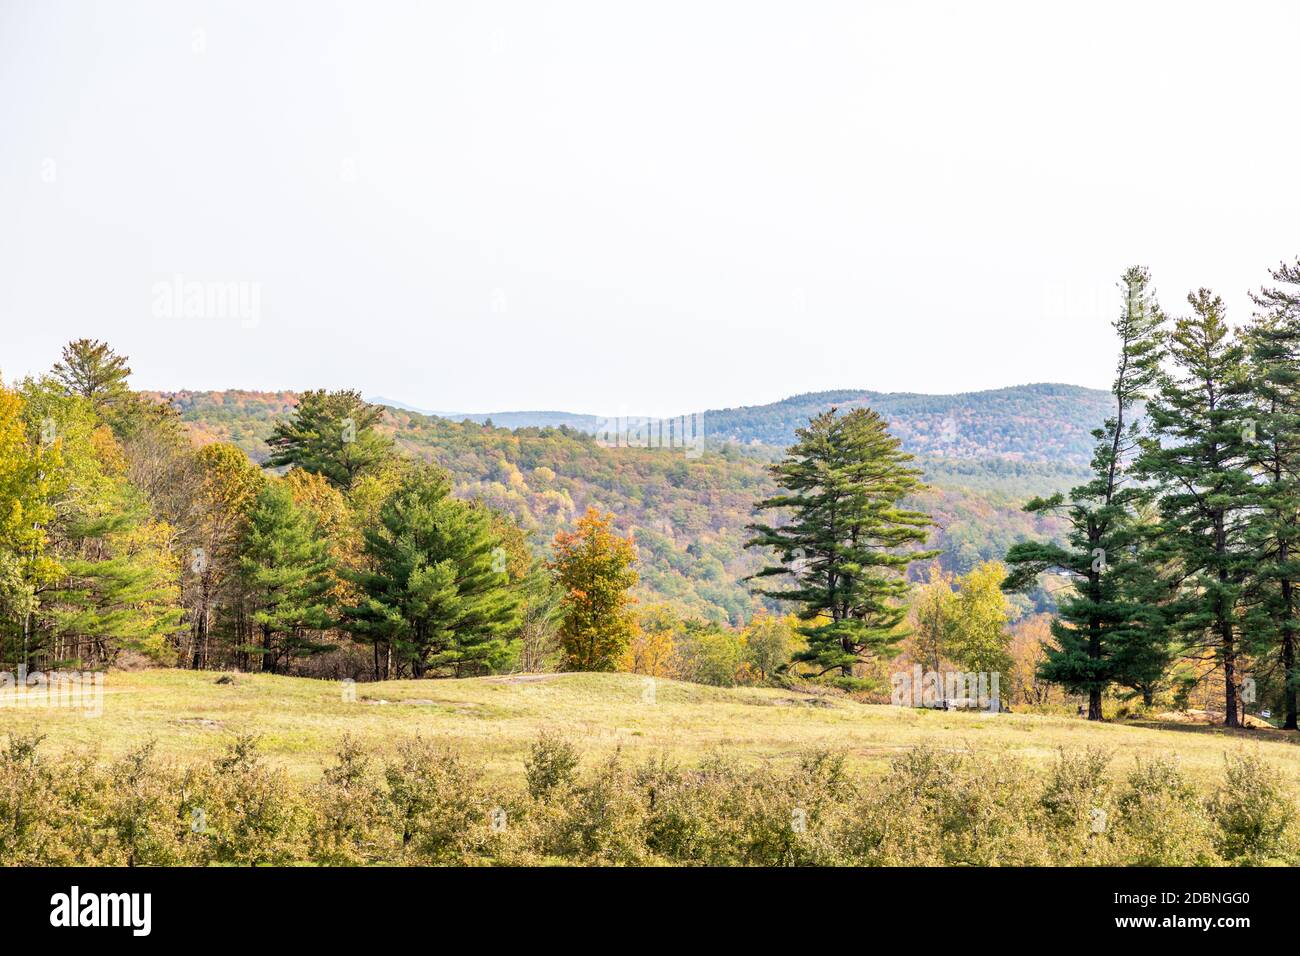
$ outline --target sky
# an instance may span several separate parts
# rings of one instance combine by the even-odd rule
[[[130,357],[137,389],[353,389],[450,412],[531,409],[658,415],[765,402],[830,387],[946,393],[1046,381],[1106,387],[1112,370],[1117,278],[1129,264],[1149,265],[1166,311],[1184,312],[1189,289],[1213,287],[1239,323],[1272,265],[1300,256],[1295,90],[1300,89],[1300,4],[737,2],[255,2],[0,0],[0,373],[6,381],[47,369],[70,338],[99,337]]]

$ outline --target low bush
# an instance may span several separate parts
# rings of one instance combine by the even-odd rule
[[[1249,752],[1229,757],[1218,789],[1202,794],[1170,760],[1139,761],[1124,777],[1113,774],[1111,754],[1098,750],[1064,751],[1045,773],[1010,758],[920,747],[902,751],[880,777],[852,776],[838,753],[807,752],[791,767],[743,765],[720,754],[687,768],[662,756],[634,766],[620,753],[584,767],[573,744],[553,732],[539,736],[524,764],[525,787],[492,787],[474,763],[453,749],[418,738],[401,742],[389,756],[376,756],[345,737],[317,784],[301,788],[265,762],[252,737],[238,737],[211,763],[181,766],[161,758],[150,742],[108,763],[92,751],[47,757],[40,736],[12,736],[0,752],[0,857],[9,865],[529,865],[534,864],[784,866],[863,865],[1134,865],[1293,864],[1300,861],[1300,831],[1294,799],[1275,771]]]

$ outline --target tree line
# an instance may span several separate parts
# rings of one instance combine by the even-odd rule
[[[1272,282],[1252,294],[1257,311],[1240,329],[1229,325],[1223,300],[1206,288],[1190,293],[1186,314],[1170,317],[1160,308],[1147,269],[1129,268],[1119,283],[1123,306],[1113,324],[1119,345],[1109,415],[1096,430],[1088,480],[1070,491],[1028,501],[1025,511],[1064,518],[1063,540],[1019,541],[1007,551],[1004,593],[1026,592],[1048,578],[1059,604],[1035,677],[1087,698],[1087,716],[1101,720],[1104,695],[1130,693],[1150,705],[1162,691],[1185,701],[1191,685],[1213,678],[1222,681],[1224,723],[1239,727],[1248,704],[1280,700],[1286,729],[1297,728],[1296,585],[1300,575],[1300,273],[1299,262],[1271,270]],[[796,605],[808,646],[795,657],[846,686],[861,686],[864,665],[892,658],[908,633],[908,567],[935,554],[921,550],[933,521],[899,504],[920,488],[920,473],[876,412],[860,408],[841,414],[834,408],[813,418],[772,471],[781,492],[757,503],[758,512],[775,511],[778,521],[752,524],[749,545],[776,559],[752,577],[760,593]],[[931,581],[910,617],[922,633],[911,648],[937,668],[936,636],[950,630],[961,601],[947,583]],[[963,657],[995,671],[1010,665],[999,609],[986,602],[988,612],[960,630]],[[983,568],[962,586],[988,592]]]
[[[1112,392],[1113,413],[1097,432],[1091,480],[1068,493],[1030,502],[1029,510],[1063,512],[1070,525],[1065,545],[1025,542],[1010,549],[1008,591],[1026,587],[1042,573],[1056,573],[1074,585],[1062,602],[1043,672],[1050,679],[1088,697],[1088,717],[1100,719],[1102,695],[1117,685],[1150,699],[1177,678],[1174,662],[1196,662],[1222,679],[1224,724],[1239,727],[1246,707],[1268,694],[1281,700],[1285,728],[1296,729],[1295,584],[1300,575],[1296,552],[1300,497],[1300,268],[1300,262],[1271,269],[1271,282],[1252,294],[1256,313],[1238,329],[1229,325],[1223,299],[1204,287],[1189,294],[1185,314],[1168,317],[1157,303],[1147,269],[1131,268],[1122,278],[1123,308],[1114,323],[1119,347]]]
[[[579,669],[611,669],[631,627],[627,591],[636,580],[633,544],[613,531],[612,518],[592,509],[552,542],[553,560],[535,557],[526,533],[504,512],[455,496],[444,469],[397,454],[392,439],[378,428],[382,412],[352,391],[308,391],[291,414],[277,423],[263,468],[229,443],[194,446],[175,411],[128,388],[129,362],[100,341],[69,342],[51,373],[0,388],[0,662],[27,671],[106,666],[134,656],[158,663],[282,673],[349,648],[367,648],[370,677],[466,675],[549,664]]]
[[[281,673],[365,647],[368,677],[462,675],[547,667],[713,675],[711,682],[730,683],[741,671],[766,678],[788,672],[863,689],[864,664],[892,659],[912,624],[932,622],[912,647],[938,661],[938,637],[986,670],[1011,667],[1003,608],[989,595],[995,576],[1009,595],[1048,583],[1058,607],[1034,677],[1086,697],[1088,717],[1100,720],[1106,694],[1131,694],[1147,702],[1213,677],[1222,682],[1224,721],[1236,727],[1251,702],[1278,699],[1288,728],[1296,728],[1296,584],[1300,574],[1300,268],[1300,261],[1271,270],[1272,282],[1253,293],[1256,313],[1238,329],[1229,325],[1223,300],[1205,288],[1189,294],[1186,314],[1166,316],[1143,267],[1123,274],[1110,416],[1096,429],[1089,479],[1068,492],[1029,500],[1026,512],[1062,516],[1063,539],[1014,543],[1001,566],[980,566],[958,586],[933,578],[914,608],[913,565],[934,558],[932,517],[908,505],[923,488],[920,471],[874,409],[830,410],[812,417],[771,471],[778,492],[757,501],[747,544],[769,559],[748,581],[757,595],[795,611],[797,627],[776,616],[735,634],[655,608],[635,613],[636,546],[615,532],[613,516],[593,508],[540,549],[508,513],[455,495],[445,470],[399,454],[379,410],[352,391],[308,391],[274,428],[262,468],[229,443],[194,447],[175,411],[129,389],[127,360],[96,340],[71,342],[49,374],[0,389],[0,661],[31,670],[112,663],[128,652],[161,662]]]

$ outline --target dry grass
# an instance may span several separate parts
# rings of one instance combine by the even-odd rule
[[[1075,718],[1016,714],[991,716],[902,709],[773,689],[722,689],[658,680],[648,700],[645,678],[621,674],[528,675],[506,678],[394,682],[356,685],[356,702],[346,702],[339,683],[262,675],[235,675],[233,683],[219,684],[216,673],[172,670],[113,672],[106,681],[102,716],[91,718],[69,709],[0,707],[0,733],[38,730],[51,750],[97,747],[107,755],[117,755],[148,739],[156,739],[161,752],[183,759],[208,757],[238,732],[259,734],[268,757],[301,780],[314,780],[345,732],[366,746],[387,751],[402,737],[417,734],[455,743],[500,778],[522,779],[523,755],[542,728],[556,729],[573,738],[589,758],[620,748],[635,759],[663,752],[689,761],[719,749],[747,762],[790,761],[801,751],[822,748],[846,752],[851,769],[879,772],[897,751],[923,743],[944,748],[1013,755],[1046,765],[1059,750],[1101,746],[1116,752],[1115,769],[1126,770],[1136,757],[1176,754],[1189,776],[1207,782],[1220,780],[1226,751],[1256,750],[1293,782],[1300,780],[1300,735],[1268,730],[1236,731],[1188,723],[1094,724]]]

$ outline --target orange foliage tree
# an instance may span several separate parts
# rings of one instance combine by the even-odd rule
[[[560,635],[565,668],[569,670],[608,671],[615,669],[634,633],[636,625],[629,607],[635,602],[627,591],[637,583],[635,548],[631,539],[618,536],[613,529],[614,516],[591,507],[578,521],[576,532],[557,532],[553,543],[554,557],[550,566],[564,594]]]

